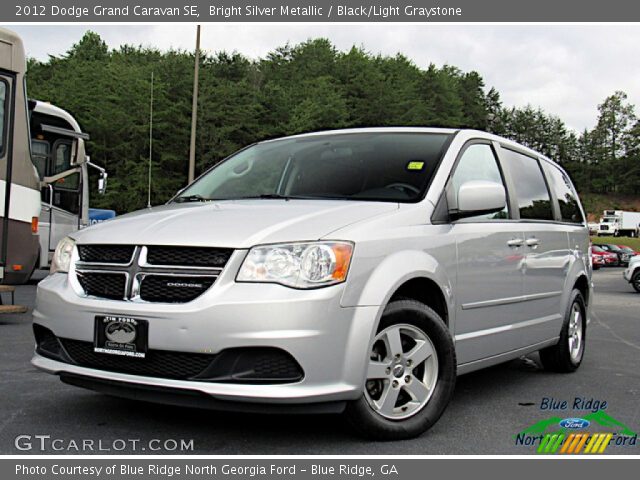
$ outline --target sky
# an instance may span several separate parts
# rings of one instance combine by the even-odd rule
[[[349,50],[354,44],[374,54],[394,55],[400,52],[424,69],[431,63],[441,66],[448,63],[464,71],[477,70],[484,79],[487,87],[497,87],[505,106],[541,106],[547,113],[559,116],[570,128],[578,131],[594,127],[597,117],[597,105],[617,90],[624,90],[640,112],[640,25],[387,25],[231,24],[205,24],[202,28],[201,49],[210,53],[219,51],[238,52],[250,58],[258,58],[287,43],[295,44],[311,38],[326,37],[340,50]],[[88,30],[98,32],[112,49],[124,44],[149,46],[161,49],[193,49],[195,42],[195,25],[109,25],[11,26],[24,40],[28,55],[44,61],[51,55],[62,55]]]

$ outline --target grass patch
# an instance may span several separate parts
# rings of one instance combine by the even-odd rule
[[[640,251],[640,238],[621,237],[603,236],[597,237],[592,235],[591,240],[593,244],[605,244],[626,245],[632,248],[637,251]]]
[[[601,194],[584,193],[579,195],[584,208],[587,213],[590,222],[597,222],[603,214],[604,210],[640,211],[640,198],[636,195],[625,195],[609,194],[605,195]]]

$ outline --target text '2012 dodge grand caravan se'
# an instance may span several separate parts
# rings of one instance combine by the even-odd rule
[[[540,154],[505,139],[479,131],[418,128],[373,128],[314,133],[261,142],[240,151],[208,171],[164,206],[136,212],[74,234],[59,244],[49,277],[39,283],[33,324],[37,345],[33,364],[68,383],[102,392],[146,400],[228,409],[333,412],[345,411],[358,430],[371,437],[382,439],[407,438],[422,433],[436,422],[451,399],[457,375],[538,351],[544,368],[562,372],[576,371],[583,359],[591,289],[591,271],[587,225],[576,192],[565,172]]]

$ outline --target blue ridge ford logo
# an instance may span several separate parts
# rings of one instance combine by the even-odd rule
[[[564,428],[571,429],[582,429],[587,427],[591,424],[588,420],[580,418],[566,418],[559,422],[559,425]]]

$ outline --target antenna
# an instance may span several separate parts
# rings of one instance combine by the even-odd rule
[[[153,111],[154,89],[154,73],[152,70],[151,75],[150,102],[149,135],[149,150],[148,173],[148,200],[147,207],[151,209],[151,185],[152,163],[153,141]]]

